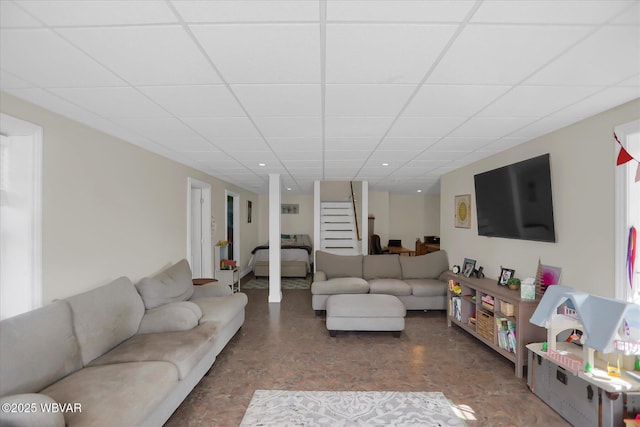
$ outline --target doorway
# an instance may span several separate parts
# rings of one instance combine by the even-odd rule
[[[210,184],[188,177],[187,224],[187,259],[189,260],[192,272],[194,278],[213,277],[212,264],[212,251],[211,190]]]
[[[42,280],[42,156],[43,132],[41,127],[4,114],[0,114],[0,246],[0,315],[2,319],[23,313],[42,306],[43,299]]]
[[[240,199],[240,195],[225,189],[226,211],[225,219],[226,227],[226,233],[225,238],[229,245],[228,256],[235,260],[238,265],[240,265],[240,217],[239,213]]]

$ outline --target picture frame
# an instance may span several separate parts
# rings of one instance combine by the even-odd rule
[[[471,194],[465,194],[463,195],[456,195],[454,199],[454,224],[456,228],[471,228]]]
[[[475,268],[476,260],[467,258],[464,258],[464,260],[462,268],[462,273],[465,277],[469,278],[473,273]]]
[[[513,278],[515,274],[515,270],[502,267],[501,266],[501,271],[498,280],[498,285],[505,286],[506,286],[509,279]]]
[[[299,204],[281,204],[281,214],[299,214]]]
[[[248,223],[252,223],[252,201],[247,201],[247,221]]]

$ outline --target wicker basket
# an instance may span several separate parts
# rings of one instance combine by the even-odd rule
[[[494,336],[494,316],[490,313],[488,313],[482,310],[477,310],[477,333],[488,341],[493,342]]]
[[[513,304],[508,303],[504,301],[500,301],[500,312],[505,315],[508,316],[514,316],[515,310],[515,308]]]

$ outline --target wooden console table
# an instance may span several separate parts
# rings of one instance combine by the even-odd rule
[[[449,327],[453,324],[464,330],[495,351],[515,364],[515,375],[519,378],[523,378],[523,369],[527,362],[527,344],[546,340],[546,330],[530,323],[529,320],[541,299],[538,295],[535,300],[524,300],[520,298],[520,291],[511,290],[497,284],[497,279],[487,279],[468,278],[460,274],[449,272],[445,274],[450,284],[447,295],[448,303],[447,323]],[[459,295],[452,290],[452,284],[457,284],[461,289]],[[485,299],[494,300],[494,305],[488,304]],[[509,334],[509,328],[515,329],[515,333]]]

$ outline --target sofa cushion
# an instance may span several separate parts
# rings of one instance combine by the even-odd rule
[[[142,297],[146,308],[150,309],[172,302],[189,300],[194,292],[194,286],[192,280],[192,274],[188,261],[184,259],[159,273],[151,278],[147,277],[140,280],[135,286]]]
[[[422,297],[441,296],[446,295],[447,289],[446,283],[440,280],[436,279],[410,279],[405,281],[412,289],[412,295]]]
[[[410,286],[402,280],[396,279],[372,279],[368,281],[369,283],[369,292],[372,294],[385,294],[397,296],[406,296],[412,294],[412,290]]]
[[[366,280],[382,278],[402,279],[402,273],[398,255],[369,255],[364,256],[363,267],[363,276]]]
[[[72,310],[74,327],[84,366],[103,354],[137,333],[140,323],[145,311],[143,302],[129,278],[122,277],[110,283],[87,292],[66,299]]]
[[[0,426],[6,427],[17,426],[50,427],[65,427],[65,421],[62,412],[55,412],[47,409],[52,407],[57,402],[48,396],[37,393],[28,393],[8,396],[0,398],[0,403],[3,408],[7,405],[22,405],[17,407],[27,408],[30,410],[14,411],[16,412],[2,410],[0,413]]]
[[[71,310],[66,301],[57,301],[41,308],[0,321],[0,395],[37,392],[74,371],[83,367],[80,352],[73,328]]]
[[[336,278],[325,281],[313,282],[311,286],[311,293],[315,295],[353,294],[361,294],[369,292],[369,285],[367,281],[361,278],[353,277],[346,277],[342,278]]]
[[[141,321],[138,334],[155,333],[177,331],[183,331],[191,329],[198,325],[199,320],[202,316],[202,311],[197,305],[189,301],[181,301],[171,303],[146,311]]]
[[[178,371],[172,363],[157,361],[152,362],[142,362],[124,363],[84,368],[68,376],[42,391],[46,395],[61,403],[79,403],[83,411],[65,413],[65,419],[68,426],[134,426],[143,425],[145,420],[178,384]]]
[[[400,257],[400,261],[402,277],[404,279],[421,279],[423,278],[434,279],[438,278],[441,274],[449,268],[447,255],[444,250],[441,250],[424,255],[412,257]]]
[[[317,251],[315,263],[317,271],[323,271],[328,279],[344,277],[354,277],[363,278],[363,255],[337,255],[322,251]]]
[[[211,322],[207,322],[187,331],[170,332],[135,335],[107,353],[91,362],[88,366],[97,366],[128,362],[161,361],[171,362],[178,370],[180,379],[186,377],[194,367],[212,347],[212,343],[217,331],[217,325]]]
[[[213,322],[223,327],[238,315],[237,314],[243,310],[248,301],[246,294],[242,293],[235,293],[225,297],[218,297],[198,298],[191,301],[199,306],[203,314],[200,323],[209,322]]]

